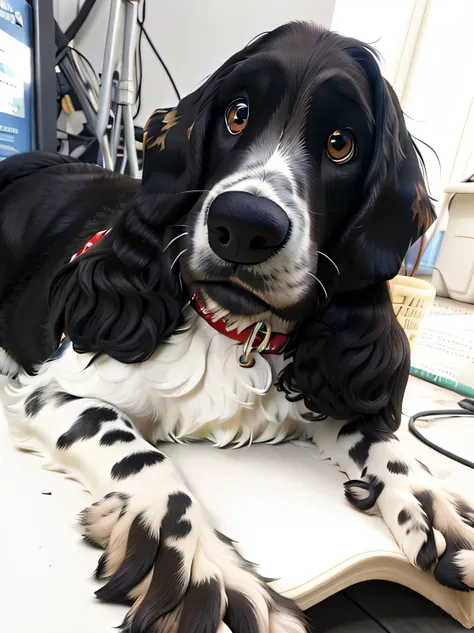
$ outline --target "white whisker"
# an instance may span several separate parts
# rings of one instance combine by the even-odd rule
[[[163,251],[164,252],[177,240],[189,234],[188,232],[185,232],[181,234],[172,239],[167,245]]]
[[[334,261],[326,254],[318,250],[319,251],[316,251],[318,254],[323,256],[327,259],[332,263],[336,270],[338,275],[340,275],[340,271],[338,267]]]
[[[320,285],[322,288],[325,295],[326,299],[328,298],[328,294],[322,282],[313,274],[309,272],[307,274],[317,281]]]
[[[170,268],[170,270],[172,270],[174,266],[182,255],[186,252],[187,252],[188,249],[184,249],[184,250],[180,252],[173,262]]]

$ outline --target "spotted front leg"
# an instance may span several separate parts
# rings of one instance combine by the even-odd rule
[[[302,633],[305,629],[302,614],[292,602],[275,593],[257,573],[254,567],[240,557],[232,542],[215,531],[174,465],[165,455],[141,437],[130,420],[117,409],[100,401],[78,398],[60,391],[54,383],[29,388],[23,399],[13,398],[8,410],[11,434],[22,447],[42,453],[50,460],[51,467],[71,474],[90,490],[94,501],[79,517],[85,539],[91,544],[106,549],[97,566],[96,577],[108,581],[96,594],[99,599],[111,602],[130,602],[132,606],[121,627],[129,633],[149,633],[153,631],[216,633],[230,629],[235,633]]]
[[[393,434],[376,429],[365,422],[345,424],[332,421],[327,421],[318,425],[314,441],[348,474],[349,480],[345,485],[345,498],[356,508],[362,511],[379,513],[382,517],[410,562],[419,569],[428,570],[433,568],[436,579],[442,584],[452,588],[466,591],[474,588],[474,499],[467,499],[448,489],[438,480],[432,476],[427,467],[414,458],[406,446]]]

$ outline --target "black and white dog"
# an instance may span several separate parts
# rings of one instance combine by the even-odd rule
[[[96,502],[81,515],[86,540],[105,548],[96,575],[109,581],[96,594],[103,600],[133,603],[123,627],[134,633],[180,632],[293,633],[304,631],[304,619],[294,604],[278,595],[238,554],[230,540],[216,532],[172,462],[155,446],[158,441],[211,439],[220,446],[306,437],[324,437],[324,449],[352,478],[345,486],[346,498],[358,509],[380,513],[413,566],[434,572],[440,583],[465,591],[474,587],[474,508],[468,501],[449,491],[409,454],[394,434],[400,424],[402,399],[409,372],[409,345],[392,309],[387,282],[397,274],[407,249],[434,219],[416,152],[392,88],[382,79],[373,50],[363,44],[309,24],[294,23],[266,34],[232,57],[174,110],[158,110],[152,115],[145,132],[146,159],[142,183],[58,156],[35,154],[10,158],[0,166],[0,337],[4,366],[14,374],[5,394],[10,433],[24,447],[43,453],[57,469],[71,473],[89,488]],[[70,261],[92,235],[110,229],[91,249]]]

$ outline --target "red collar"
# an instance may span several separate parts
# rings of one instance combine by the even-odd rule
[[[248,344],[248,352],[259,349],[260,352],[264,354],[282,354],[290,339],[289,335],[277,332],[271,332],[268,325],[264,323],[252,325],[241,331],[236,330],[228,331],[227,324],[224,319],[215,320],[213,313],[207,312],[200,304],[196,295],[191,298],[191,304],[198,314],[215,330],[231,339],[244,345]],[[96,233],[79,252],[72,257],[71,261],[88,250],[102,238],[110,229]],[[263,343],[265,343],[264,347],[260,349]]]
[[[255,325],[249,327],[241,331],[236,330],[228,331],[227,324],[224,319],[214,320],[214,314],[207,311],[201,305],[196,295],[191,298],[191,304],[198,314],[215,330],[231,339],[243,344],[247,343],[255,330]],[[286,334],[277,332],[273,332],[269,335],[269,339],[261,353],[268,354],[279,354],[283,352],[288,343],[290,337]],[[259,330],[251,344],[252,351],[258,349],[264,341],[267,333],[265,324],[262,324],[261,332]]]

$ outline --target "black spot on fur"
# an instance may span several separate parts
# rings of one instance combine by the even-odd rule
[[[163,519],[162,530],[168,535],[174,538],[183,538],[187,536],[191,530],[191,523],[186,519],[182,518],[188,508],[190,508],[192,504],[191,498],[186,494],[182,492],[178,492],[169,496],[167,513]]]
[[[100,431],[101,427],[104,422],[111,422],[117,420],[117,413],[111,409],[104,407],[91,407],[82,412],[76,421],[69,430],[58,438],[56,445],[58,449],[63,450],[68,448],[76,442],[92,438]]]
[[[421,505],[427,516],[428,522],[432,525],[434,521],[433,494],[428,490],[424,490],[414,494],[415,497]]]
[[[153,628],[154,624],[178,607],[186,594],[187,588],[186,583],[182,581],[190,571],[183,568],[183,556],[175,549],[161,545],[155,563],[150,587],[142,604],[134,617],[134,632],[147,633],[151,630],[161,630],[160,627]]]
[[[111,475],[112,479],[121,480],[139,473],[143,468],[161,463],[166,458],[160,451],[153,451],[145,451],[133,453],[127,456],[112,466]]]
[[[437,558],[437,554],[433,530],[432,528],[434,520],[433,494],[426,490],[417,493],[414,495],[420,504],[426,514],[428,521],[428,528],[419,528],[424,530],[427,536],[427,539],[421,548],[416,558],[416,565],[423,570],[429,570]]]
[[[408,465],[406,463],[399,460],[390,460],[387,464],[387,468],[390,473],[395,474],[404,475],[408,475],[409,469]]]
[[[81,399],[81,397],[73,395],[68,393],[62,392],[57,392],[55,395],[56,406],[60,406],[76,400]]]
[[[432,475],[432,472],[430,470],[424,463],[417,459],[418,464],[429,474]]]
[[[372,508],[375,504],[384,488],[384,483],[376,477],[372,475],[368,475],[369,482],[358,480],[350,480],[344,484],[346,498],[353,506],[362,511],[366,511]]]
[[[376,429],[371,428],[359,421],[353,421],[343,426],[339,432],[338,437],[349,436],[359,432],[362,433],[362,438],[355,443],[349,450],[349,456],[360,468],[364,467],[368,458],[370,449],[373,444],[389,441],[393,439],[393,435],[389,433],[381,432]]]
[[[364,478],[366,476],[367,472],[367,467],[364,467],[364,468],[361,473],[361,477]]]
[[[398,525],[405,525],[411,518],[411,514],[404,507],[402,511],[401,509],[398,515]]]
[[[118,429],[114,429],[116,430],[109,431],[104,434],[100,440],[99,444],[102,446],[111,446],[117,443],[128,443],[132,442],[137,438],[134,434],[129,431]]]
[[[459,551],[456,545],[447,538],[447,548],[445,552],[440,558],[435,568],[434,573],[436,579],[441,585],[464,592],[470,591],[470,588],[462,581],[463,570],[459,567],[455,561],[455,557]]]
[[[255,610],[252,604],[241,592],[231,589],[227,589],[226,593],[228,600],[228,606],[224,621],[231,631],[244,631],[250,633],[259,633],[259,628]]]
[[[210,579],[198,585],[191,585],[185,595],[181,617],[179,630],[188,633],[206,633],[217,630],[220,621],[221,599],[221,592],[218,581],[214,579]]]
[[[371,439],[367,437],[364,437],[356,443],[349,451],[349,455],[351,458],[358,466],[363,467],[367,461],[369,454],[369,450],[373,443]]]
[[[95,592],[96,597],[101,600],[109,602],[128,602],[128,592],[141,582],[153,567],[158,550],[159,540],[150,534],[150,530],[145,527],[143,515],[139,514],[132,523],[129,533],[125,558],[117,571],[112,576],[106,585]],[[100,571],[102,572],[107,558],[101,557],[105,559],[99,562]]]
[[[105,575],[105,570],[107,563],[108,558],[107,553],[108,552],[104,552],[100,557],[95,571],[94,574],[95,578],[100,579],[102,579]]]
[[[407,523],[411,518],[411,515],[409,511],[405,509],[402,509],[399,514],[398,517],[398,523],[399,525],[403,525]]]
[[[49,393],[46,387],[39,387],[29,395],[25,402],[25,411],[28,417],[32,417],[36,416],[47,403]]]

